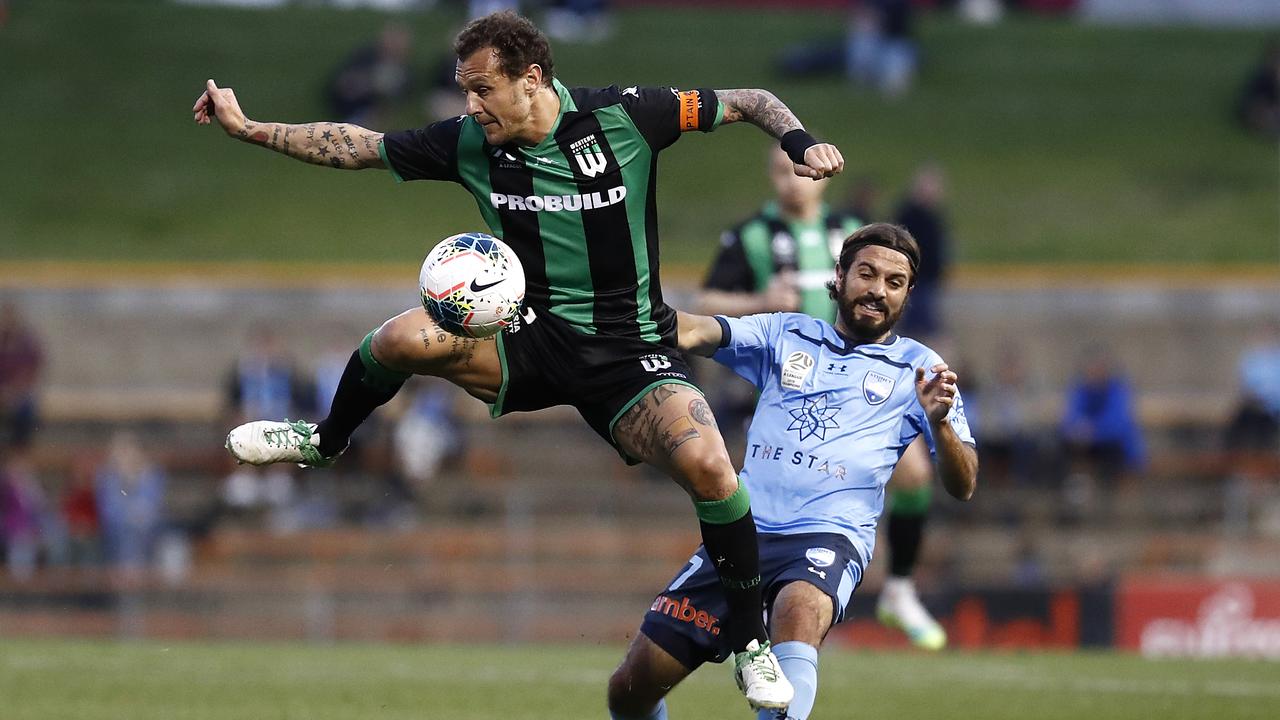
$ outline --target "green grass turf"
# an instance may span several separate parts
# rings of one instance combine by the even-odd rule
[[[557,71],[569,84],[665,84],[770,88],[778,93],[816,133],[840,144],[851,170],[830,189],[838,201],[856,174],[873,173],[887,190],[886,207],[919,162],[934,157],[950,171],[957,258],[967,262],[1280,263],[1280,156],[1275,143],[1246,136],[1230,120],[1234,94],[1262,46],[1262,31],[1170,28],[1097,28],[1054,20],[1016,18],[997,28],[974,28],[938,15],[921,21],[924,62],[918,90],[901,102],[889,102],[834,78],[792,81],[779,77],[773,63],[783,46],[811,38],[839,36],[842,15],[757,9],[731,12],[667,7],[623,10],[617,39],[603,48],[557,45]],[[194,7],[147,0],[91,2],[17,0],[0,38],[0,121],[9,140],[0,181],[0,260],[301,260],[416,263],[436,238],[482,225],[470,197],[454,186],[421,182],[397,186],[382,172],[345,173],[313,167],[224,139],[216,128],[194,126],[188,111],[208,76],[236,89],[248,115],[261,120],[308,121],[326,117],[320,96],[324,78],[351,48],[375,35],[384,15],[304,6],[265,11]],[[696,269],[709,261],[721,229],[753,212],[768,192],[762,169],[766,138],[754,128],[734,125],[707,137],[687,137],[665,154],[659,193],[665,262]],[[452,8],[414,17],[419,67],[439,61],[460,18]],[[417,105],[400,110],[396,126],[418,124]]]
[[[151,643],[115,644],[75,641],[5,639],[0,646],[0,713],[8,720],[162,719],[167,720],[296,718],[300,720],[447,718],[465,720],[506,720],[554,718],[604,718],[604,686],[622,648],[547,646],[500,647]],[[1280,714],[1280,692],[1274,663],[1238,661],[1152,661],[1112,654],[941,654],[868,653],[830,650],[821,659],[822,682],[814,718],[877,718],[1018,720],[1272,718]],[[723,666],[707,666],[675,690],[669,699],[672,718],[751,718]]]

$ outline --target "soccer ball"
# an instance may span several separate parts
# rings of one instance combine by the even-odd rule
[[[441,328],[455,335],[483,338],[495,335],[517,318],[525,291],[525,279],[521,263],[512,249],[500,240],[484,233],[470,232],[454,235],[438,243],[426,257],[420,272],[420,294],[424,307]]]

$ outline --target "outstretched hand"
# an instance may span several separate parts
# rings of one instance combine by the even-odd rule
[[[844,167],[844,160],[839,150],[834,145],[827,143],[819,143],[806,148],[804,156],[805,164],[794,164],[794,171],[797,176],[810,178],[816,180],[830,177],[842,171]]]
[[[238,103],[233,90],[229,88],[219,88],[211,78],[206,82],[206,89],[197,100],[192,108],[194,119],[198,124],[210,124],[215,118],[225,131],[232,136],[238,135],[245,127],[247,120]]]
[[[954,404],[958,390],[956,383],[958,376],[943,362],[930,367],[928,371],[935,374],[926,380],[926,369],[917,367],[915,385],[917,397],[930,422],[936,423],[944,419]]]

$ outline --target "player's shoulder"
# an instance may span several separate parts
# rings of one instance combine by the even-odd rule
[[[611,85],[606,87],[576,87],[568,88],[568,92],[577,110],[584,112],[588,112],[623,103],[623,89],[616,85]]]
[[[779,337],[788,340],[817,345],[840,345],[839,335],[830,323],[803,313],[795,312],[778,312],[772,314],[776,319],[776,327]]]
[[[895,335],[885,343],[862,345],[863,352],[878,354],[894,361],[916,367],[932,364],[940,356],[931,348],[918,340],[905,336]]]

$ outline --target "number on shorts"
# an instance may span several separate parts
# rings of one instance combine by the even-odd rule
[[[668,592],[675,591],[693,574],[703,565],[703,559],[696,554],[690,558],[688,569],[680,574],[667,589]]]

